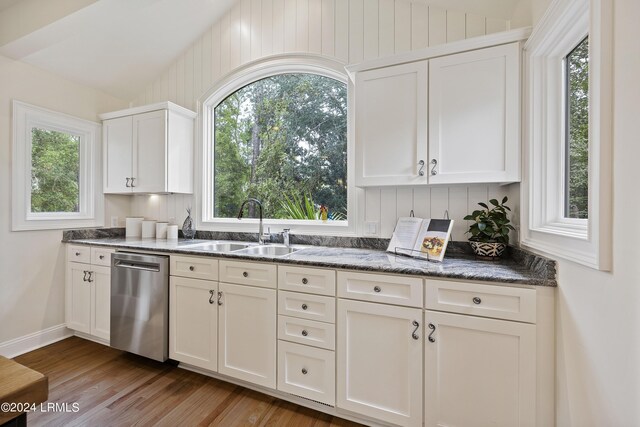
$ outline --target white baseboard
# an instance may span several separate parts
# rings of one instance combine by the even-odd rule
[[[74,331],[67,329],[65,324],[61,324],[40,331],[0,343],[0,355],[8,358],[12,358],[37,349],[72,336]]]
[[[101,338],[88,334],[76,331],[72,331],[73,335],[74,335],[83,339],[91,341],[108,347],[110,346],[110,342]]]

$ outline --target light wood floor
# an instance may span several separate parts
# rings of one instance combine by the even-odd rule
[[[356,424],[215,379],[116,350],[77,337],[73,337],[15,358],[18,362],[49,376],[49,402],[68,403],[78,402],[79,412],[35,412],[28,415],[28,425],[67,426],[77,425],[104,426],[156,425],[164,426],[358,426]]]

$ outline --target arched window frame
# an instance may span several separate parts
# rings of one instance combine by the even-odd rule
[[[344,68],[344,64],[318,55],[306,54],[302,55],[278,55],[252,62],[234,70],[219,80],[201,97],[198,107],[199,112],[198,117],[199,142],[196,148],[196,189],[195,198],[197,227],[202,230],[253,232],[257,230],[257,219],[215,218],[213,209],[214,189],[214,112],[216,106],[234,92],[249,84],[274,75],[300,73],[315,74],[335,79],[347,85],[348,104],[352,102],[352,84]],[[323,222],[307,220],[264,219],[265,232],[268,226],[272,232],[278,232],[285,228],[291,228],[292,232],[303,234],[356,235],[356,194],[354,169],[355,153],[353,145],[353,128],[352,119],[349,113],[347,120],[347,220]]]

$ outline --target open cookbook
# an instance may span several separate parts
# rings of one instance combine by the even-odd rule
[[[389,245],[387,251],[399,254],[436,261],[441,261],[444,257],[447,245],[450,237],[453,224],[453,220],[445,219],[425,219],[414,217],[401,217],[398,220]]]

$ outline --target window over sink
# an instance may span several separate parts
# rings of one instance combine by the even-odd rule
[[[202,169],[203,173],[202,202],[201,224],[215,224],[217,228],[233,228],[252,227],[252,219],[258,218],[260,209],[254,204],[248,204],[242,222],[237,219],[240,207],[245,200],[252,197],[261,201],[265,223],[275,228],[295,226],[297,230],[345,229],[349,227],[350,186],[347,106],[348,88],[346,76],[339,65],[325,64],[323,59],[291,58],[260,62],[213,88],[204,104]]]

